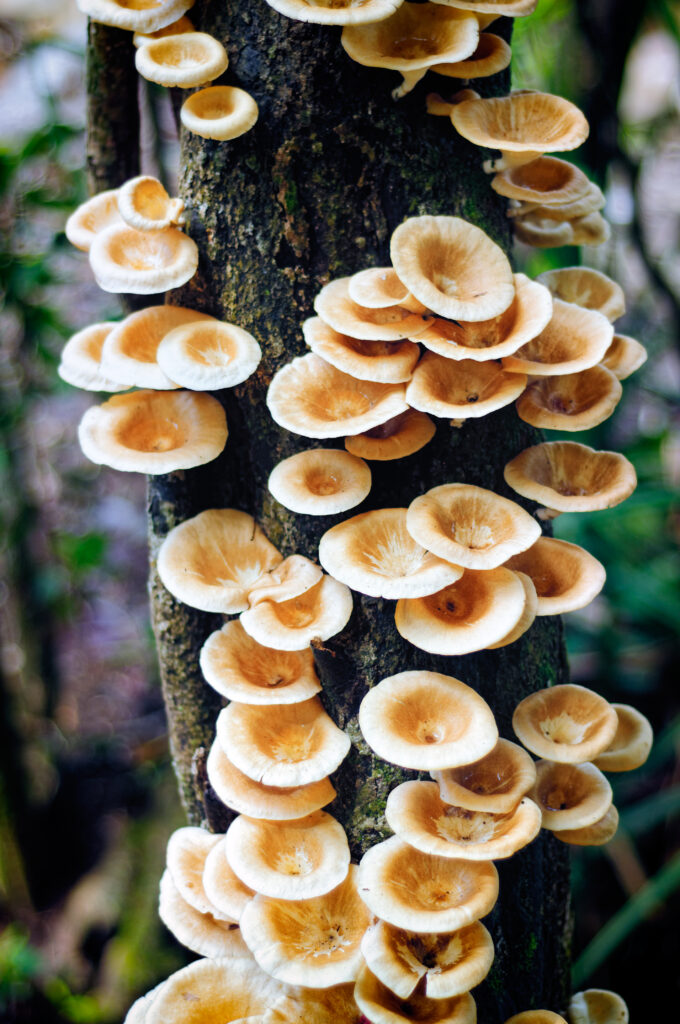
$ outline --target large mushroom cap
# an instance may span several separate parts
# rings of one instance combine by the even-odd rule
[[[236,923],[217,918],[210,913],[201,913],[182,897],[167,868],[160,881],[159,917],[180,943],[194,952],[211,958],[237,956],[246,953],[240,933]]]
[[[397,927],[416,932],[447,932],[460,928],[486,915],[495,904],[498,894],[498,873],[492,861],[465,861],[423,854],[395,836],[367,850],[360,864],[359,892],[375,916]]]
[[[350,750],[350,738],[335,725],[324,709],[317,696],[295,705],[270,707],[247,705],[234,702],[220,712],[217,721],[217,737],[223,749],[235,766],[256,782],[283,787],[294,787],[321,780],[336,769]]]
[[[198,266],[198,250],[194,241],[175,228],[168,228],[161,231],[143,232],[122,223],[112,225],[99,232],[92,242],[89,252],[90,263],[97,283],[104,291],[116,293],[151,294],[162,292],[178,287],[192,278]]]
[[[376,597],[390,598],[417,597],[436,592],[462,576],[462,570],[427,551],[413,539],[406,529],[406,509],[391,508],[362,513],[333,527],[322,536],[319,546],[319,559],[326,571],[356,591]]]
[[[345,447],[350,453],[371,461],[389,461],[406,457],[418,451],[432,439],[436,431],[433,421],[425,414],[416,410],[408,409],[373,429],[345,438]]]
[[[503,367],[513,372],[544,376],[575,373],[593,366],[603,358],[613,338],[613,328],[607,319],[598,312],[582,308],[556,298],[553,302],[553,311],[551,319],[544,329],[531,340],[513,353],[503,358]]]
[[[184,204],[181,199],[171,198],[162,183],[152,176],[142,175],[128,180],[118,191],[118,208],[122,218],[129,225],[140,230],[160,230],[183,222],[183,212]]]
[[[423,977],[425,995],[435,1000],[463,994],[478,984],[487,975],[494,958],[493,942],[487,929],[477,921],[454,932],[439,934],[419,934],[398,928],[379,920],[367,930],[362,941],[362,952],[367,965],[380,981],[402,999],[409,998]]]
[[[88,252],[97,234],[110,226],[123,224],[123,220],[118,209],[118,188],[101,192],[79,205],[66,221],[65,230],[66,237],[75,247]]]
[[[424,547],[450,562],[467,568],[488,570],[498,567],[511,556],[531,546],[540,535],[540,525],[516,503],[489,490],[469,484],[452,483],[435,487],[413,500],[407,513],[407,530]]]
[[[202,85],[218,77],[225,71],[228,65],[228,59],[225,49],[219,41],[207,33],[199,32],[188,32],[150,40],[136,50],[135,61],[136,67],[140,75],[150,81],[168,87],[188,88]]]
[[[354,996],[357,1004],[365,1015],[370,1015],[371,1024],[406,1024],[413,1021],[419,1021],[425,1024],[476,1024],[477,1017],[474,999],[468,992],[448,998],[442,997],[431,999],[421,994],[415,994],[406,999],[401,999],[372,973],[367,966],[363,966],[358,976]]]
[[[208,913],[220,917],[205,891],[202,879],[206,859],[211,850],[221,841],[222,837],[209,832],[204,829],[189,826],[175,830],[168,841],[166,856],[166,864],[176,888],[185,901],[202,914]]]
[[[577,442],[560,441],[542,443],[524,450],[507,464],[504,471],[505,481],[518,493],[558,511],[589,511],[609,508],[618,504],[630,496],[637,484],[635,469],[628,459],[616,452],[598,451]]]
[[[424,670],[402,672],[384,679],[370,690],[363,699],[359,711],[359,723],[366,742],[378,755],[394,764],[421,770],[430,770],[468,763],[485,755],[493,748],[498,738],[498,732],[492,712],[486,703],[473,689],[454,677]]]
[[[334,279],[320,291],[314,301],[314,308],[320,319],[340,334],[359,340],[393,342],[416,336],[423,331],[431,321],[431,316],[413,312],[407,308],[397,305],[377,308],[362,307],[351,298],[349,291],[350,277]]]
[[[488,811],[499,814],[511,813],[536,782],[536,773],[533,760],[520,746],[504,739],[500,739],[489,754],[475,762],[457,767],[431,772],[432,778],[438,783],[442,799],[448,804],[477,811]]]
[[[562,763],[577,763],[591,760],[607,748],[614,738],[617,728],[617,715],[611,705],[595,692],[577,684],[560,684],[536,691],[520,701],[515,710],[512,721],[514,731],[524,746],[537,756]]]
[[[488,811],[474,811],[442,802],[437,782],[407,781],[393,789],[388,796],[385,814],[388,825],[406,843],[427,854],[476,861],[508,858],[532,841],[537,836],[541,826],[541,811],[533,801],[526,797],[509,814],[498,814]]]
[[[617,729],[609,746],[591,760],[599,769],[605,771],[626,771],[634,769],[644,764],[648,757],[653,741],[653,733],[650,721],[639,711],[630,705],[612,704],[617,717]]]
[[[361,458],[339,449],[309,449],[295,454],[277,464],[270,474],[268,485],[271,494],[286,508],[298,513],[313,515],[329,515],[346,511],[363,501],[370,491],[372,480],[370,469]]]
[[[537,780],[530,797],[541,807],[543,828],[554,831],[578,829],[594,824],[602,819],[612,803],[612,789],[605,776],[591,763],[570,764],[541,760],[536,763]]]
[[[519,374],[508,373],[494,361],[479,361],[468,359],[457,361],[428,351],[418,363],[406,391],[406,400],[412,407],[441,418],[465,419],[482,417],[517,400],[526,387],[527,378]]]
[[[225,413],[220,403],[208,394],[141,390],[114,396],[103,404],[87,410],[78,426],[78,439],[84,454],[93,462],[121,470],[157,474],[163,474],[204,464],[216,458],[224,448],[228,435]]]
[[[534,205],[545,206],[570,202],[581,197],[588,191],[590,183],[585,173],[573,164],[557,157],[543,156],[529,163],[502,170],[491,179],[491,186],[497,193],[526,205],[525,210]]]
[[[538,599],[537,616],[561,614],[585,607],[600,593],[606,578],[604,566],[586,550],[577,545],[551,537],[540,537],[531,547],[509,559],[506,565],[510,569],[527,574],[534,583]]]
[[[404,0],[266,0],[269,6],[290,18],[314,23],[339,25],[372,23],[388,17]]]
[[[73,386],[86,390],[93,391],[120,392],[128,389],[128,385],[115,381],[107,376],[101,366],[102,349],[107,338],[118,325],[114,322],[104,322],[90,325],[70,337],[61,352],[58,374],[65,381]]]
[[[179,600],[191,607],[206,611],[234,614],[248,607],[248,590],[259,578],[282,561],[282,557],[250,515],[236,509],[209,509],[173,528],[161,545],[158,555],[158,572],[165,587]]]
[[[338,369],[358,379],[369,380],[385,383],[402,383],[409,380],[421,353],[417,345],[407,340],[387,341],[363,340],[339,333],[317,316],[303,322],[303,333],[308,346],[319,356]]]
[[[422,216],[408,219],[398,226],[392,236],[390,249],[392,262],[399,277],[414,296],[429,309],[443,317],[466,321],[487,320],[504,312],[511,305],[515,290],[512,270],[505,254],[481,229],[457,217],[441,216]]]
[[[78,0],[77,6],[84,13],[90,17],[92,21],[135,32],[154,32],[170,24],[186,12],[192,5],[192,0]]]
[[[357,887],[357,867],[352,865],[345,880],[325,895],[297,901],[276,899],[260,895],[256,896],[246,908],[241,919],[241,927],[244,939],[260,966],[275,978],[289,983],[312,987],[325,988],[354,980],[362,962],[360,945],[364,932],[371,922],[371,915],[359,895]]]
[[[250,130],[257,121],[259,113],[258,107],[252,96],[244,90],[233,86],[220,85],[204,88],[189,96],[184,102],[180,110],[180,119],[185,128],[201,137],[224,141],[236,138]]]
[[[623,999],[614,991],[595,989],[590,989],[574,994],[570,1000],[568,1012],[571,1024],[628,1024],[629,1016],[628,1009]]]
[[[533,381],[519,397],[516,406],[519,417],[526,422],[543,429],[574,431],[589,429],[598,425],[611,416],[622,395],[622,386],[614,374],[602,365],[595,365],[576,373],[542,378]]]
[[[225,836],[218,836],[219,841],[210,851],[205,860],[202,881],[206,895],[213,905],[221,913],[228,916],[234,920],[239,921],[246,906],[256,893],[244,884],[231,868],[226,855]]]
[[[209,780],[219,799],[232,809],[253,818],[268,820],[292,820],[301,818],[329,804],[337,794],[329,779],[325,777],[319,781],[300,786],[286,787],[264,785],[253,780],[237,769],[224,752],[219,741],[215,740],[207,757],[207,771]]]
[[[171,379],[183,386],[195,390],[216,390],[233,387],[245,381],[256,370],[261,358],[261,349],[255,338],[248,332],[234,324],[205,319],[200,322],[195,321],[172,329],[162,338],[157,354],[158,363]]]
[[[361,381],[335,368],[312,352],[283,366],[273,377],[267,396],[267,404],[274,421],[289,430],[307,437],[324,438],[363,432],[379,425],[407,409],[404,384],[384,384],[371,381]]]
[[[350,852],[344,829],[335,818],[323,811],[317,811],[309,816],[292,822],[271,822],[239,816],[231,824],[226,835],[226,853],[230,866],[241,880],[256,892],[282,900],[304,900],[323,895],[344,881],[349,870]]]
[[[625,297],[622,287],[600,271],[587,267],[568,267],[542,272],[537,279],[547,286],[553,295],[560,299],[587,309],[597,311],[613,322],[625,313]]]
[[[350,619],[353,603],[351,592],[348,587],[331,577],[324,575],[319,582],[298,596],[282,601],[264,600],[241,614],[241,622],[246,632],[261,644],[281,650],[294,651],[302,650],[317,640],[326,640],[340,632]]]

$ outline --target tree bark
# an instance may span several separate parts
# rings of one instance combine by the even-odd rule
[[[305,350],[300,325],[311,314],[314,295],[328,279],[389,262],[389,235],[405,217],[420,214],[457,214],[475,222],[507,249],[511,240],[503,202],[491,189],[481,167],[483,153],[456,135],[447,119],[425,116],[426,91],[454,92],[457,84],[432,76],[396,105],[389,95],[400,79],[395,73],[362,68],[344,55],[338,30],[287,20],[265,5],[209,3],[191,13],[198,26],[224,42],[231,62],[225,80],[248,90],[259,103],[259,122],[246,136],[224,144],[182,134],[181,191],[201,256],[197,275],[170,299],[239,324],[257,337],[264,354],[257,372],[243,385],[218,395],[226,408],[230,434],[224,454],[209,466],[150,480],[149,493],[153,613],[175,765],[189,821],[223,828],[228,818],[218,815],[201,767],[201,753],[212,743],[219,699],[202,680],[196,655],[218,620],[180,605],[164,591],[155,573],[155,552],[170,528],[205,508],[229,506],[251,512],[284,555],[299,552],[315,559],[320,535],[345,516],[319,518],[292,514],[277,504],[267,491],[267,475],[282,458],[312,446],[342,446],[343,440],[314,442],[285,432],[272,421],[265,404],[266,387],[277,368]],[[516,703],[529,692],[567,678],[559,620],[540,618],[522,639],[506,648],[458,658],[434,657],[412,647],[395,632],[393,602],[355,595],[353,617],[345,631],[315,652],[326,709],[353,739],[352,751],[334,778],[339,797],[329,809],[347,829],[354,859],[389,834],[382,814],[388,790],[411,774],[375,758],[360,735],[355,714],[366,689],[392,673],[421,666],[454,675],[474,687],[492,706],[502,735],[512,738],[510,719]],[[564,846],[545,833],[526,850],[499,864],[502,895],[488,922],[496,945],[496,961],[488,979],[475,993],[481,1020],[494,1024],[527,1007],[565,1008],[568,985],[568,855]],[[368,499],[353,512],[408,504],[415,496],[440,483],[464,480],[513,497],[502,480],[504,463],[538,438],[509,408],[456,429],[439,420],[436,437],[423,451],[395,463],[372,463],[373,487]],[[506,92],[507,76],[479,81],[480,91]]]

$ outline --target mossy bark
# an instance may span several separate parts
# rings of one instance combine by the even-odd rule
[[[230,435],[224,454],[207,467],[151,480],[149,497],[153,611],[174,759],[189,820],[215,819],[199,753],[211,744],[218,701],[202,680],[196,656],[215,621],[174,601],[157,582],[154,554],[170,527],[207,507],[233,506],[252,513],[284,555],[299,551],[314,558],[321,533],[346,516],[318,518],[291,514],[274,501],[265,486],[271,469],[282,458],[313,445],[342,447],[342,440],[315,442],[288,433],[272,422],[265,404],[266,388],[275,369],[306,350],[299,325],[311,314],[314,294],[331,278],[389,262],[389,235],[405,217],[420,214],[458,214],[481,226],[507,250],[511,240],[502,200],[492,191],[481,169],[482,153],[455,134],[447,118],[426,117],[424,99],[428,88],[451,93],[457,84],[433,76],[396,105],[389,96],[400,76],[352,64],[340,46],[340,30],[286,20],[263,3],[226,5],[215,0],[191,11],[199,26],[224,41],[231,63],[224,80],[248,90],[259,103],[259,122],[248,134],[225,144],[182,134],[181,191],[188,210],[188,229],[201,252],[198,274],[170,299],[237,323],[257,336],[264,354],[258,370],[245,384],[218,396],[226,408]],[[328,712],[353,738],[352,752],[334,778],[339,796],[330,809],[346,826],[355,858],[388,833],[382,813],[388,790],[410,774],[376,759],[360,737],[355,714],[367,688],[397,671],[424,666],[454,675],[476,688],[493,707],[502,734],[511,737],[510,718],[517,701],[533,690],[567,678],[560,621],[540,618],[524,638],[506,648],[458,658],[433,657],[412,647],[395,632],[394,603],[355,595],[355,610],[347,629],[315,652]],[[497,1024],[519,1010],[537,1006],[564,1008],[568,981],[567,934],[569,872],[566,848],[545,834],[525,851],[500,866],[501,897],[489,921],[498,954],[489,980],[475,992],[481,1020]],[[435,439],[422,451],[397,463],[373,463],[373,489],[358,511],[407,504],[430,487],[448,481],[467,481],[508,495],[502,466],[537,436],[510,408],[457,429],[440,420]],[[481,91],[505,91],[507,77],[480,81]]]
[[[94,194],[106,189],[117,188],[129,178],[139,174],[139,128],[138,79],[134,62],[135,51],[131,33],[90,21],[88,27],[87,68],[86,72],[88,137],[87,142],[87,166],[90,191]]]

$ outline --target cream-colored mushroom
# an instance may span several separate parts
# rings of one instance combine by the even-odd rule
[[[453,997],[432,999],[417,993],[406,999],[400,999],[370,971],[365,965],[359,973],[355,990],[355,1000],[364,1014],[370,1014],[370,1019],[373,1024],[406,1024],[416,1020],[426,1024],[475,1024],[477,1018],[475,1002],[469,992]]]
[[[361,503],[370,492],[372,480],[370,469],[363,460],[347,451],[321,448],[299,452],[278,463],[271,472],[268,482],[268,488],[275,499],[286,508],[298,513],[310,515],[331,515],[346,511]]]
[[[477,811],[488,811],[500,814],[511,813],[536,782],[536,773],[533,760],[519,745],[500,738],[491,752],[477,761],[457,767],[431,772],[432,778],[438,783],[442,798],[446,803]]]
[[[520,701],[513,714],[513,729],[524,746],[537,756],[562,763],[577,763],[591,760],[608,748],[616,733],[618,721],[616,712],[606,700],[593,691],[577,684],[560,684],[536,691]]]

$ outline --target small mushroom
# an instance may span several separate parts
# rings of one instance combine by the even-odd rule
[[[512,721],[514,731],[524,746],[537,756],[562,763],[577,763],[591,760],[608,748],[617,730],[617,715],[611,705],[594,691],[576,684],[561,684],[539,690],[524,698],[515,708]]]
[[[211,318],[202,318],[176,327],[165,334],[158,347],[157,358],[159,365],[170,378],[182,386],[199,391],[211,391],[234,387],[249,378],[258,367],[262,354],[259,344],[251,334],[234,324],[217,321]]]
[[[615,334],[612,341],[601,361],[601,365],[612,371],[619,380],[624,380],[643,365],[646,361],[648,356],[647,350],[641,343],[629,336],[619,334]]]
[[[320,567],[305,556],[295,554],[285,559],[267,573],[263,574],[250,588],[248,594],[249,607],[254,607],[264,601],[279,603],[291,600],[306,593],[322,580],[323,573]]]
[[[268,478],[268,488],[275,499],[286,508],[298,513],[310,515],[332,515],[346,511],[361,503],[370,492],[372,480],[370,469],[362,459],[346,451],[320,448],[299,452],[277,464]]]
[[[136,48],[144,44],[152,39],[161,38],[168,35],[175,35],[187,32],[193,32],[196,30],[192,21],[185,15],[181,15],[179,18],[162,28],[155,31],[146,33],[140,32],[135,32],[133,36],[133,44]]]
[[[476,811],[488,811],[498,814],[510,814],[533,786],[536,780],[536,773],[533,760],[520,746],[504,739],[499,739],[496,745],[487,755],[475,762],[456,767],[431,772],[432,777],[438,784],[442,798],[446,803]]]
[[[415,313],[404,307],[397,305],[377,308],[361,306],[350,297],[349,288],[351,277],[345,277],[333,280],[320,291],[314,301],[314,308],[321,320],[340,334],[359,340],[370,341],[396,342],[422,333],[432,320],[431,314]]]
[[[623,999],[617,993],[607,990],[589,989],[584,991],[573,994],[569,1004],[568,1013],[571,1024],[628,1024],[629,1016],[628,1009]]]
[[[138,176],[127,181],[118,191],[118,209],[121,216],[128,225],[139,230],[161,230],[174,225],[184,224],[184,202],[178,198],[171,198],[162,183],[152,176]]]
[[[568,267],[539,273],[537,280],[546,285],[554,296],[562,300],[600,313],[612,322],[625,313],[625,298],[623,290],[617,283],[601,272],[589,267]]]
[[[257,121],[259,112],[257,104],[251,95],[244,90],[233,86],[219,85],[205,88],[194,93],[185,100],[180,109],[180,119],[183,126],[192,133],[204,138],[226,141],[239,137],[251,129]]]
[[[239,921],[246,906],[256,893],[243,883],[232,869],[226,855],[225,836],[218,836],[219,840],[210,851],[205,860],[202,879],[203,887],[208,898],[221,914],[227,915],[234,920]]]
[[[195,242],[176,228],[168,228],[161,231],[143,232],[122,223],[112,225],[97,233],[90,247],[89,259],[97,284],[105,291],[114,293],[153,294],[176,288],[185,283],[195,274],[198,264],[198,250]]]
[[[131,3],[124,0],[78,0],[77,5],[79,9],[95,22],[134,32],[142,32],[149,33],[157,31],[174,22],[192,6],[192,0],[151,0],[151,2]]]
[[[543,828],[553,831],[580,829],[594,824],[602,819],[612,803],[612,789],[606,778],[592,763],[570,764],[541,760],[536,763],[537,781],[530,795],[541,808]]]
[[[189,826],[177,829],[171,835],[167,844],[166,859],[167,868],[178,891],[184,900],[202,914],[211,914],[217,918],[221,916],[206,893],[203,884],[202,878],[205,862],[209,852],[221,841],[222,836],[211,833],[204,829]],[[226,921],[233,923],[233,919],[227,914]]]
[[[260,644],[284,651],[301,651],[317,640],[326,640],[340,632],[350,619],[353,605],[351,590],[330,576],[323,575],[320,581],[298,596],[285,600],[263,600],[241,614],[241,622],[246,632]]]
[[[398,306],[416,313],[427,313],[426,307],[412,296],[400,280],[392,267],[372,267],[356,273],[350,277],[348,284],[348,293],[351,300],[363,308],[383,308],[393,306]]]
[[[622,387],[616,376],[602,365],[596,365],[575,373],[540,378],[532,381],[518,399],[516,405],[518,417],[529,424],[544,429],[574,431],[589,429],[600,424],[611,416],[622,396]]]
[[[548,1010],[541,1009],[524,1011],[517,1014],[505,1021],[505,1024],[567,1024],[564,1018],[558,1014]]]
[[[114,380],[107,376],[101,366],[102,351],[105,340],[118,325],[114,322],[106,322],[93,324],[79,331],[68,340],[62,350],[57,371],[62,379],[73,386],[90,391],[119,392],[127,390],[129,385]]]
[[[535,587],[532,580],[528,575],[513,569],[524,589],[525,601],[522,613],[516,624],[500,639],[488,645],[487,649],[494,650],[513,643],[527,632],[537,616],[538,604],[538,599]]]
[[[96,236],[102,231],[111,226],[124,224],[123,220],[118,209],[118,189],[113,189],[100,192],[83,203],[69,216],[65,226],[65,233],[68,240],[78,249],[88,252]]]
[[[465,80],[487,77],[498,73],[509,66],[511,58],[511,48],[505,40],[495,34],[483,32],[479,37],[477,48],[466,58],[453,62],[448,62],[435,65],[432,70],[439,74],[449,77]]]
[[[562,614],[587,606],[600,592],[607,576],[602,564],[584,549],[574,544],[555,538],[541,536],[531,547],[509,559],[505,566],[515,571],[524,573],[532,579],[538,598],[537,616]]]
[[[416,1020],[425,1024],[475,1024],[477,1018],[475,1001],[469,992],[448,998],[442,997],[431,999],[419,993],[415,993],[407,999],[402,999],[397,996],[372,973],[367,966],[363,966],[358,976],[354,994],[357,1005],[373,1024],[407,1024]]]
[[[418,451],[431,441],[436,431],[436,427],[429,416],[416,410],[408,409],[372,429],[345,438],[345,448],[353,455],[372,461],[389,461],[406,457]]]
[[[222,44],[212,36],[203,32],[189,32],[153,39],[137,49],[135,56],[136,68],[140,75],[150,81],[168,87],[178,87],[183,89],[203,85],[220,76],[228,67],[228,57]]]
[[[611,343],[613,335],[613,329],[607,318],[598,312],[585,309],[556,298],[553,302],[553,315],[545,328],[530,341],[502,360],[503,366],[507,371],[538,376],[549,376],[574,373],[595,366],[603,357]]]
[[[297,20],[320,24],[344,25],[349,24],[363,24],[375,22],[388,17],[399,7],[403,0],[266,0],[269,6],[288,17]]]
[[[529,163],[505,169],[497,173],[491,181],[491,187],[499,194],[518,202],[523,212],[528,212],[537,207],[546,207],[558,204],[569,203],[587,193],[590,185],[589,178],[575,165],[557,157],[542,156]]]
[[[601,846],[610,841],[616,834],[619,822],[619,815],[616,807],[612,804],[602,818],[590,825],[572,829],[562,829],[553,833],[559,840],[569,845],[584,846]]]
[[[167,868],[160,881],[159,918],[180,943],[199,955],[216,958],[242,954],[246,952],[240,932],[235,921],[230,922],[214,916],[210,913],[201,913],[182,897]]]
[[[653,741],[653,733],[651,725],[646,717],[633,706],[621,704],[611,704],[617,716],[617,727],[612,741],[601,753],[591,758],[596,767],[607,772],[632,770],[644,764],[648,757]]]

